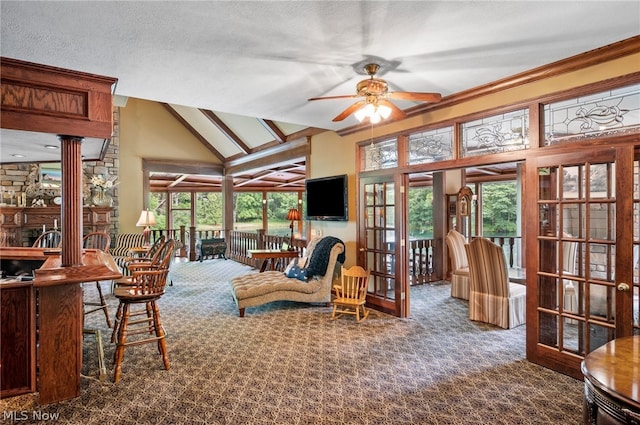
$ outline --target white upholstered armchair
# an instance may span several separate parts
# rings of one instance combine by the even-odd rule
[[[464,236],[455,230],[450,230],[446,237],[446,241],[451,261],[452,270],[451,281],[451,296],[457,298],[469,300],[469,266],[465,249],[466,240]]]

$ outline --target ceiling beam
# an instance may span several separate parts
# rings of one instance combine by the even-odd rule
[[[183,174],[178,178],[173,181],[168,187],[174,187],[186,179],[189,175],[187,174]]]
[[[258,120],[270,133],[279,143],[283,143],[287,142],[287,137],[277,125],[274,121],[265,119],[257,118]]]
[[[246,154],[251,153],[251,148],[221,120],[214,112],[209,110],[199,109],[199,111],[205,115],[225,136],[241,150]]]
[[[229,174],[234,175],[267,168],[273,168],[276,166],[301,161],[305,161],[306,157],[309,152],[309,146],[306,140],[292,140],[285,144],[281,144],[271,149],[242,156],[225,162],[225,174]]]
[[[225,157],[210,144],[205,137],[204,137],[194,128],[174,109],[170,105],[166,103],[161,103],[168,112],[177,120],[197,139],[222,162],[225,162]]]

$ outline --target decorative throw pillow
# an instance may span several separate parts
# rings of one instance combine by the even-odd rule
[[[302,268],[296,264],[293,264],[286,274],[286,277],[291,278],[295,278],[301,281],[307,282],[307,269],[303,268]]]
[[[287,266],[284,271],[285,276],[287,275],[293,266],[297,265],[298,258],[295,258],[291,260]]]
[[[293,266],[297,266],[301,268],[305,268],[307,264],[308,258],[309,257],[299,257],[291,260],[289,264],[287,266],[284,271],[284,274],[287,275]]]

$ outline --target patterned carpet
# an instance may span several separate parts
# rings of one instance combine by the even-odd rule
[[[0,400],[4,423],[12,423],[11,411],[29,418],[21,423],[35,423],[34,414],[56,419],[59,424],[288,424],[375,424],[581,424],[583,383],[525,361],[525,327],[507,330],[468,321],[467,302],[449,297],[449,284],[411,288],[412,318],[400,319],[374,311],[359,326],[351,316],[329,321],[331,307],[282,302],[247,309],[246,318],[239,318],[230,291],[230,277],[256,271],[228,260],[217,260],[176,264],[172,271],[173,283],[159,303],[168,338],[171,370],[165,371],[154,343],[126,348],[120,383],[112,384],[114,345],[109,343],[110,332],[99,312],[87,317],[87,325],[102,329],[109,373],[108,379],[99,382],[93,337],[85,338],[82,395],[75,400],[39,407],[36,394]],[[86,285],[86,296],[91,297],[96,285]],[[115,299],[109,294],[112,315],[116,306]]]

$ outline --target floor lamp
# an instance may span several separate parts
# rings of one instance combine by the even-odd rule
[[[143,232],[144,236],[144,246],[146,247],[150,245],[150,235],[151,231],[150,226],[156,225],[156,219],[154,213],[147,209],[142,211],[138,220],[135,226],[141,227],[145,227]]]
[[[291,245],[293,245],[294,231],[294,221],[297,221],[301,219],[299,211],[295,208],[292,208],[288,211],[286,219],[291,221],[290,227],[291,231],[291,234],[289,250],[293,250],[295,248]]]

